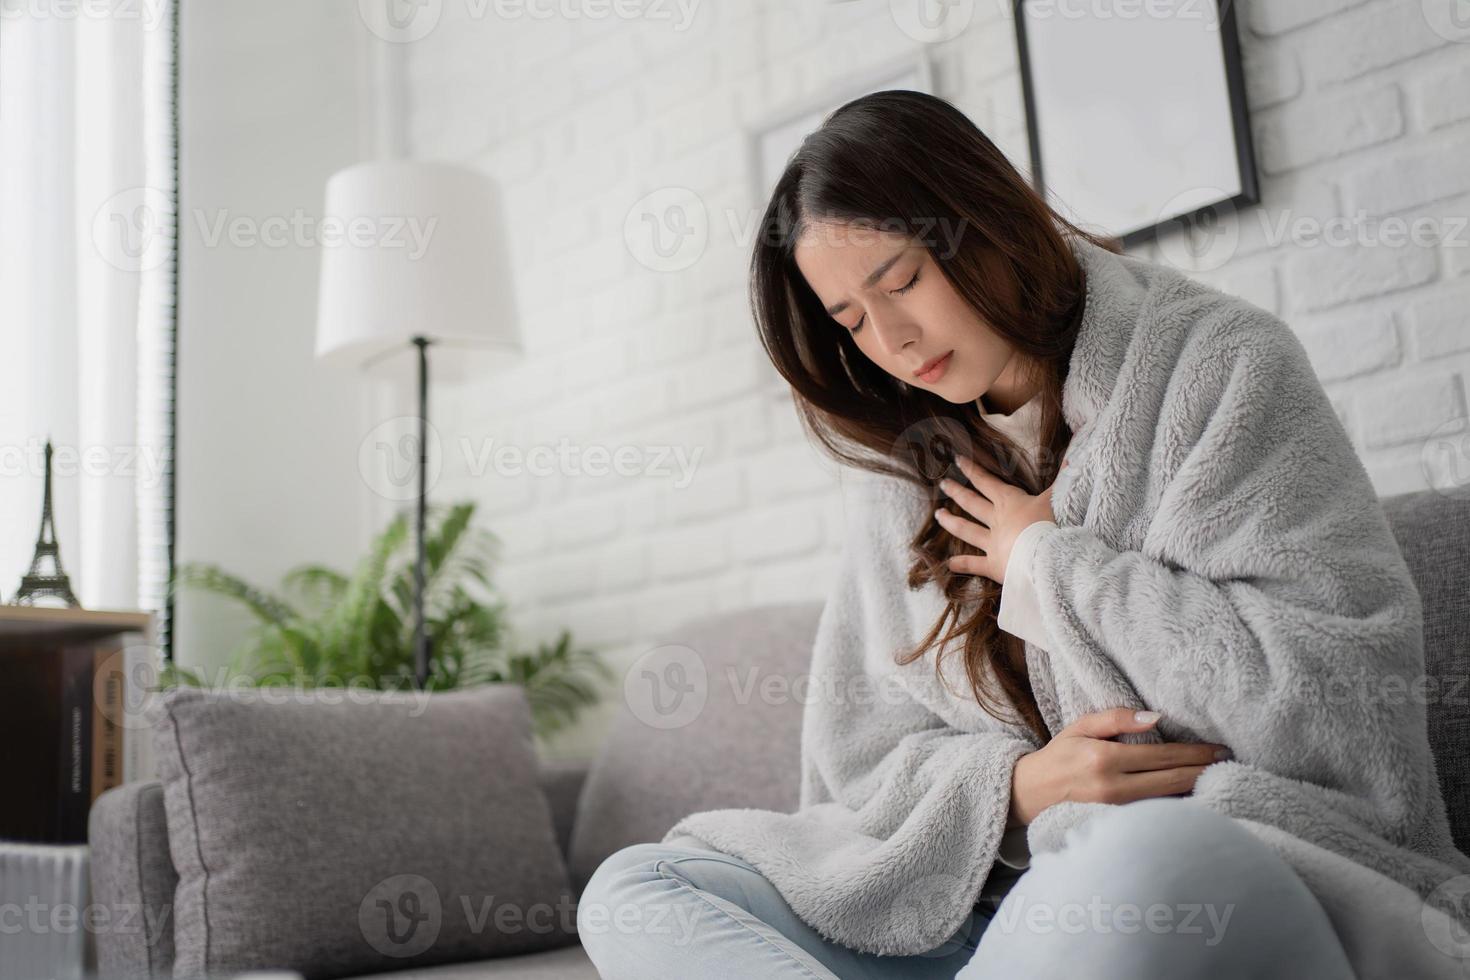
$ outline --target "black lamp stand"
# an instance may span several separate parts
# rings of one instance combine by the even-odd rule
[[[423,690],[426,686],[429,674],[430,644],[425,625],[424,602],[426,553],[427,461],[427,409],[428,369],[427,348],[431,342],[426,336],[414,336],[411,342],[418,348],[419,454],[418,479],[419,487],[416,522],[414,661],[416,687]]]

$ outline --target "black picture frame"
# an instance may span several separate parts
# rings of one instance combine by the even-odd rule
[[[1163,230],[1208,220],[1219,208],[1240,209],[1260,202],[1260,187],[1252,138],[1233,0],[1201,0],[1214,5],[1217,13],[1222,59],[1240,191],[1229,197],[1201,204],[1187,212],[1167,216],[1151,223],[1119,232],[1105,228],[1127,248],[1155,240]],[[1031,164],[1031,177],[1034,188],[1046,199],[1048,193],[1038,120],[1037,87],[1033,74],[1031,50],[1026,27],[1027,7],[1039,0],[1013,0],[1013,15]]]

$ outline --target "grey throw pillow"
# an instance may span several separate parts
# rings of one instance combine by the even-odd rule
[[[531,951],[568,944],[576,932],[574,908],[548,805],[539,787],[526,698],[520,686],[499,684],[448,693],[175,689],[159,698],[154,735],[158,770],[164,789],[170,852],[180,877],[175,897],[175,977],[195,977],[255,969],[289,968],[315,979]]]

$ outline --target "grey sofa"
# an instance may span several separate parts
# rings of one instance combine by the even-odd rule
[[[808,602],[764,607],[697,619],[672,632],[664,641],[695,649],[708,672],[708,699],[691,723],[673,728],[652,727],[623,710],[591,764],[543,763],[541,779],[552,808],[558,837],[577,892],[603,858],[626,844],[658,840],[681,815],[699,810],[731,806],[789,810],[796,806],[802,685],[791,686],[806,671],[820,604]],[[1428,728],[1457,846],[1470,852],[1470,592],[1470,495],[1459,498],[1427,491],[1384,499],[1384,506],[1424,600],[1427,673],[1440,682],[1429,687]],[[99,972],[105,977],[168,976],[173,958],[171,907],[176,877],[169,853],[162,794],[158,783],[134,783],[99,798],[91,818],[93,898],[107,907],[145,909],[152,929],[118,929],[98,934]],[[483,977],[594,978],[598,975],[578,945],[540,953],[391,973],[392,977],[455,980]]]

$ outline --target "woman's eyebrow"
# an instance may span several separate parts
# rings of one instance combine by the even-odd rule
[[[863,283],[864,287],[874,285],[908,250],[907,246],[884,261],[867,276]],[[828,314],[834,316],[849,307],[849,301],[843,300],[826,308]]]

